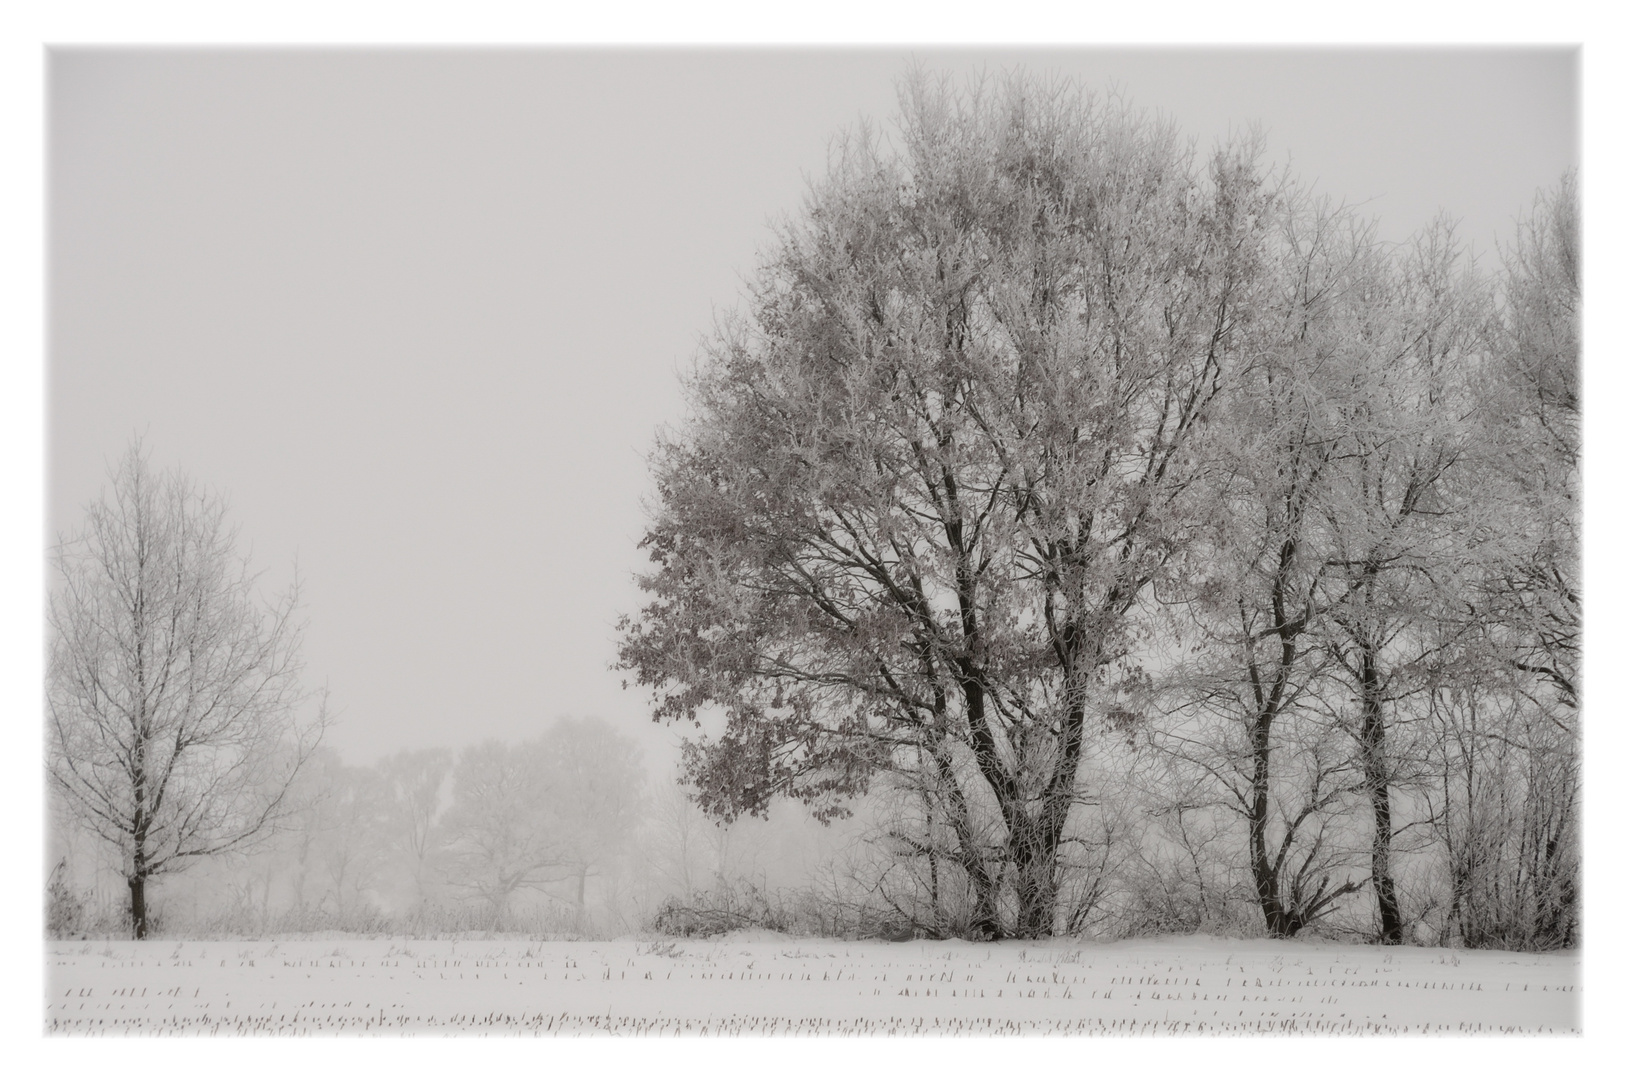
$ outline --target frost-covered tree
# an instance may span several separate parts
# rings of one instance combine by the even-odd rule
[[[308,827],[316,832],[310,889],[317,910],[339,917],[368,909],[383,883],[390,852],[386,834],[387,812],[386,792],[376,769],[347,765],[335,760],[324,772]]]
[[[51,788],[67,804],[77,822],[114,847],[128,885],[132,931],[138,939],[148,934],[147,883],[202,858],[241,847],[266,831],[285,806],[285,795],[324,730],[323,713],[306,723],[299,716],[309,696],[301,690],[297,585],[267,606],[259,597],[255,578],[226,519],[225,502],[176,471],[155,473],[138,441],[110,474],[111,488],[88,507],[84,527],[57,544],[51,559],[59,576],[50,596],[47,707]]]
[[[1368,423],[1354,423],[1358,390],[1368,379],[1364,338],[1372,327],[1363,303],[1380,282],[1384,265],[1367,226],[1341,209],[1297,199],[1284,214],[1275,265],[1275,326],[1260,333],[1265,348],[1259,362],[1235,375],[1213,414],[1213,468],[1205,479],[1203,527],[1181,558],[1175,583],[1163,591],[1176,660],[1161,675],[1158,697],[1170,706],[1171,719],[1152,728],[1152,746],[1187,783],[1168,787],[1155,811],[1178,822],[1213,805],[1235,816],[1245,829],[1248,872],[1267,933],[1288,938],[1332,912],[1341,897],[1359,890],[1366,880],[1347,844],[1338,839],[1361,775],[1325,699],[1334,658],[1321,639],[1330,614],[1323,593],[1340,551],[1327,515],[1349,496],[1338,466]]]
[[[1322,584],[1324,644],[1337,661],[1350,697],[1349,719],[1372,823],[1370,875],[1378,917],[1378,940],[1399,944],[1404,925],[1393,860],[1395,838],[1410,825],[1396,819],[1399,790],[1428,782],[1418,769],[1423,699],[1430,668],[1440,660],[1439,615],[1455,605],[1478,515],[1497,512],[1481,499],[1463,499],[1455,475],[1472,456],[1470,373],[1483,356],[1488,293],[1464,264],[1450,223],[1440,218],[1403,249],[1362,300],[1366,326],[1347,343],[1359,357],[1358,388],[1343,405],[1348,433],[1333,464],[1334,496],[1319,509],[1332,552]]]
[[[1494,362],[1483,387],[1482,413],[1498,496],[1507,507],[1509,528],[1495,560],[1493,589],[1498,620],[1510,632],[1506,639],[1520,669],[1548,681],[1571,714],[1579,707],[1580,579],[1580,237],[1577,181],[1568,173],[1552,191],[1543,193],[1519,226],[1516,241],[1504,255],[1503,300],[1494,331]]]
[[[1576,295],[1554,229],[1570,212],[1558,210],[1524,229],[1497,312],[1489,283],[1463,257],[1444,218],[1394,249],[1359,241],[1362,227],[1289,229],[1287,328],[1271,356],[1234,379],[1213,413],[1215,459],[1203,541],[1191,546],[1169,590],[1187,646],[1164,686],[1184,718],[1158,727],[1156,747],[1206,776],[1247,825],[1248,860],[1267,929],[1286,935],[1329,913],[1337,897],[1363,889],[1372,897],[1376,940],[1405,941],[1426,909],[1442,905],[1427,882],[1445,847],[1451,921],[1487,941],[1561,940],[1564,911],[1573,911],[1574,745],[1569,733],[1579,598],[1574,585],[1573,367]],[[1400,864],[1410,859],[1417,910],[1407,911]]]
[[[1445,932],[1468,946],[1531,948],[1574,944],[1579,922],[1579,664],[1581,621],[1580,546],[1580,303],[1579,206],[1573,173],[1539,197],[1503,256],[1497,311],[1490,321],[1487,359],[1475,379],[1472,455],[1457,482],[1459,500],[1487,506],[1469,552],[1456,603],[1445,607],[1440,649],[1446,660],[1428,686],[1436,781],[1427,794],[1431,820],[1448,865]]]
[[[1249,142],[1226,145],[1202,166],[1174,129],[1117,103],[1018,78],[961,90],[917,75],[903,86],[896,153],[867,133],[848,139],[754,278],[748,313],[720,330],[688,385],[693,418],[655,451],[656,507],[644,545],[655,567],[642,581],[651,603],[624,625],[621,664],[653,692],[657,719],[691,719],[713,704],[728,715],[721,738],[693,746],[690,773],[708,807],[725,814],[761,812],[776,795],[803,799],[830,816],[881,770],[934,775],[934,827],[975,897],[972,933],[1039,937],[1056,931],[1061,880],[1091,727],[1115,706],[1115,686],[1136,674],[1142,604],[1192,530],[1188,492],[1204,465],[1205,417],[1229,374],[1252,362],[1274,200]]]
[[[717,329],[687,381],[690,416],[656,445],[645,609],[623,621],[620,665],[651,692],[656,720],[724,723],[686,748],[686,777],[705,810],[726,819],[799,798],[825,820],[844,814],[881,774],[901,800],[885,832],[908,909],[941,926],[946,898],[968,897],[967,934],[1038,936],[1073,926],[1107,894],[1108,826],[1177,901],[1189,872],[1201,911],[1227,910],[1250,888],[1267,931],[1289,936],[1369,895],[1375,939],[1404,941],[1444,905],[1486,942],[1509,910],[1546,928],[1519,941],[1564,939],[1573,920],[1578,631],[1578,262],[1574,181],[1566,180],[1522,226],[1499,289],[1475,272],[1443,219],[1404,245],[1379,245],[1355,214],[1310,205],[1290,181],[1261,175],[1255,140],[1224,144],[1201,168],[1188,142],[1121,104],[1018,78],[959,87],[918,75],[905,82],[893,142],[865,130],[842,141],[798,216],[783,224],[751,284],[747,309]],[[1427,894],[1448,862],[1451,903]]]

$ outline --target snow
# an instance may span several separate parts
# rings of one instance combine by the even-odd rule
[[[1579,977],[1577,954],[1540,954],[1191,938],[1094,943],[849,942],[738,931],[719,940],[569,941],[364,939],[258,942],[51,942],[47,946],[46,1030],[55,1033],[315,1034],[514,1033],[555,1034],[1218,1034],[1252,1032],[1315,1034],[1578,1033]]]

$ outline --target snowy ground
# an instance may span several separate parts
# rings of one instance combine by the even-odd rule
[[[1176,938],[1106,944],[921,942],[894,944],[737,935],[708,941],[533,942],[378,939],[259,942],[52,942],[47,944],[46,1029],[51,1033],[320,1034],[408,1034],[412,1033],[829,1035],[1354,1033],[1423,1034],[1579,1032],[1577,956]]]

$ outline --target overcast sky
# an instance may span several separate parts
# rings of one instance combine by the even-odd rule
[[[308,681],[328,684],[343,717],[332,744],[358,763],[396,749],[530,736],[559,714],[598,715],[655,743],[643,696],[610,671],[617,614],[635,609],[646,451],[656,428],[683,415],[677,377],[717,313],[734,305],[774,216],[793,211],[841,127],[891,116],[895,81],[914,57],[934,69],[1026,67],[1120,90],[1203,141],[1257,120],[1273,153],[1331,196],[1359,203],[1398,241],[1443,209],[1462,220],[1463,238],[1488,253],[1536,192],[1578,162],[1576,53],[1556,50],[1260,51],[471,51],[434,53],[260,50],[231,52],[56,51],[49,62],[49,207],[48,530],[72,529],[133,433],[143,433],[155,459],[224,491],[271,589],[287,583],[296,555],[305,587]]]

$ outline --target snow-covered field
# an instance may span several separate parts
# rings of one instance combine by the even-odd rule
[[[256,942],[52,942],[47,944],[47,1032],[74,1034],[408,1034],[412,1033],[826,1035],[1289,1033],[1354,1034],[1574,1033],[1580,1025],[1578,956],[1176,938],[1102,944],[922,942],[892,944],[737,935],[713,940],[582,942],[375,939]]]

